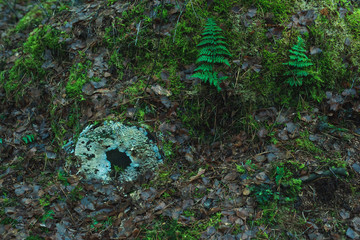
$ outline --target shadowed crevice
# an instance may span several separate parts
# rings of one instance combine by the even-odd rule
[[[131,160],[127,155],[125,152],[121,152],[117,149],[114,149],[106,152],[107,159],[111,164],[111,169],[114,169],[114,166],[118,166],[120,168],[124,170],[130,165],[132,161]]]

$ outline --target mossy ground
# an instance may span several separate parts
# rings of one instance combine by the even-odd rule
[[[260,140],[255,135],[262,126],[271,131],[276,123],[261,124],[251,115],[254,110],[273,106],[286,108],[293,107],[300,111],[309,109],[323,99],[326,90],[338,91],[359,82],[357,69],[360,63],[359,24],[359,8],[341,18],[336,4],[331,0],[303,1],[267,1],[263,0],[249,1],[227,1],[215,0],[210,4],[204,0],[192,0],[184,6],[168,4],[156,6],[151,13],[148,8],[149,1],[129,3],[130,7],[117,16],[104,18],[105,24],[95,31],[98,41],[93,48],[86,48],[94,52],[104,47],[106,53],[105,59],[112,74],[109,86],[124,84],[117,92],[121,97],[111,110],[111,119],[147,125],[156,130],[161,121],[151,121],[157,117],[177,116],[168,123],[178,121],[189,130],[190,136],[199,143],[210,144],[236,132],[243,130],[254,137],[253,142]],[[0,83],[6,94],[3,102],[13,102],[19,106],[31,88],[46,85],[55,72],[43,68],[45,51],[50,50],[53,57],[69,73],[55,77],[62,80],[52,90],[53,95],[47,104],[43,103],[49,114],[53,150],[58,153],[63,145],[72,137],[76,138],[87,119],[83,117],[84,111],[94,99],[83,94],[82,87],[91,80],[99,80],[86,76],[93,65],[84,51],[70,51],[62,40],[73,37],[61,31],[60,25],[40,24],[45,12],[36,5],[11,31],[30,35],[14,50],[15,61],[8,66],[1,64]],[[302,187],[297,178],[304,167],[292,161],[286,161],[273,166],[271,179],[276,185],[258,186],[251,189],[254,199],[263,207],[262,218],[252,221],[255,226],[279,225],[282,230],[289,228],[286,222],[290,216],[291,222],[298,224],[290,230],[300,234],[305,224],[291,207]],[[232,56],[232,62],[224,88],[220,93],[211,86],[183,76],[190,73],[198,55],[197,45],[200,41],[204,23],[208,17],[213,17],[222,30]],[[307,54],[314,64],[312,69],[325,84],[290,88],[283,73],[288,69],[282,64],[289,60],[289,51],[295,44],[300,34],[305,41],[307,50],[315,46],[323,51],[318,54]],[[144,233],[149,239],[170,238],[198,239],[200,232],[211,226],[217,226],[222,216],[216,213],[205,219],[186,225],[158,218],[152,226],[145,226]],[[315,156],[323,168],[332,167],[347,167],[341,156],[328,156],[309,140],[309,132],[305,130],[287,146],[291,155],[300,150],[307,157]],[[157,187],[167,184],[172,172],[179,168],[187,179],[197,175],[196,171],[187,172],[178,155],[179,145],[164,138],[161,142],[167,165],[159,173],[158,182],[151,182],[143,188]],[[171,92],[170,101],[178,103],[172,110],[161,115],[158,101],[150,98],[145,89],[156,83]],[[319,15],[313,24],[307,26],[308,32],[302,34],[298,28],[287,28],[293,14],[298,11],[315,9]],[[243,14],[253,5],[257,8],[256,15],[252,16],[248,27],[244,26]],[[239,172],[254,172],[257,166],[250,161],[237,168]],[[175,188],[170,188],[161,195],[165,200],[177,195]],[[72,191],[70,197],[75,201],[82,198],[80,186]],[[270,25],[281,29],[281,38],[269,35]],[[130,119],[126,114],[129,108],[136,108],[135,118]],[[198,212],[187,210],[186,217],[201,216]],[[281,141],[273,134],[270,141],[275,144]],[[62,14],[67,13],[68,6],[61,6]],[[207,193],[198,191],[196,195],[199,199]],[[48,198],[44,197],[41,204],[47,207]],[[4,206],[12,206],[13,202],[9,198]],[[111,219],[106,219],[103,226],[111,225]],[[268,237],[264,231],[258,237],[264,239]],[[241,65],[245,62],[250,65],[246,69]],[[118,1],[108,1],[109,7]],[[48,1],[46,10],[53,3]],[[171,27],[161,28],[169,23]],[[52,217],[49,211],[45,217]],[[208,163],[207,169],[214,168]],[[173,11],[180,13],[174,17]],[[164,71],[168,76],[162,78]],[[59,181],[65,181],[60,175]],[[7,41],[7,48],[12,45]],[[136,80],[129,80],[136,75]],[[352,45],[343,44],[350,41]],[[94,229],[97,222],[93,221]]]

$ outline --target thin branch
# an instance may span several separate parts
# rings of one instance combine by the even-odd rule
[[[135,47],[136,45],[138,40],[138,36],[140,31],[140,28],[142,20],[141,19],[137,27],[137,33],[135,41]]]
[[[177,26],[179,22],[179,20],[181,16],[184,9],[186,8],[187,2],[186,2],[181,10],[180,15],[178,17],[177,22],[175,28],[175,30],[173,38],[173,44],[175,42],[175,38],[177,30]]]

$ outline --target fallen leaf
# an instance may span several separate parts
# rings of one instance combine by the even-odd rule
[[[197,175],[190,177],[189,183],[190,182],[191,182],[197,179],[203,174],[205,173],[205,169],[200,168],[198,171]]]
[[[172,95],[170,91],[164,88],[157,84],[155,86],[154,84],[151,88],[151,90],[152,90],[158,95],[166,96],[170,96]]]
[[[247,188],[246,187],[243,191],[243,195],[246,196],[250,195],[251,191]]]

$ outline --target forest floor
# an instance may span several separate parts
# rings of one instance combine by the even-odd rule
[[[0,116],[0,235],[2,239],[223,239],[360,239],[360,140],[359,103],[360,85],[339,93],[327,92],[327,99],[316,107],[301,110],[291,109],[262,108],[252,112],[243,130],[236,132],[227,130],[220,139],[215,130],[203,139],[194,137],[182,122],[177,109],[180,103],[168,97],[168,90],[152,82],[139,99],[156,110],[144,116],[141,120],[133,118],[134,108],[128,107],[123,116],[135,125],[147,124],[152,127],[152,132],[165,157],[164,162],[156,171],[146,173],[134,182],[121,183],[115,180],[109,184],[103,184],[99,181],[85,179],[75,166],[69,167],[65,164],[77,160],[60,148],[58,142],[67,143],[73,136],[73,131],[53,132],[57,125],[71,123],[78,131],[91,123],[105,119],[117,119],[113,110],[126,102],[126,92],[141,76],[136,76],[129,72],[125,73],[122,83],[117,82],[108,68],[103,51],[86,52],[101,41],[96,37],[84,37],[85,29],[104,28],[103,16],[114,16],[124,5],[115,3],[109,7],[101,3],[93,2],[88,4],[75,6],[65,13],[47,19],[47,24],[56,28],[59,22],[66,23],[61,30],[70,34],[72,38],[59,40],[67,44],[69,55],[79,51],[86,53],[87,59],[95,62],[94,67],[88,71],[95,75],[101,72],[104,77],[99,81],[87,82],[82,89],[84,100],[78,101],[67,97],[64,90],[59,90],[59,83],[67,76],[73,60],[57,61],[48,56],[42,67],[53,70],[46,83],[32,84],[28,92],[16,101],[6,101],[9,97],[4,90],[0,90],[1,109]],[[5,30],[14,26],[14,12],[3,2],[1,6],[0,33],[15,45],[22,45],[29,35],[20,33],[8,35]],[[10,50],[2,49],[0,57],[6,65],[13,65],[19,57]],[[30,5],[14,5],[18,15],[22,15],[31,9]],[[184,82],[188,81],[188,68],[179,73]],[[165,70],[160,76],[164,81],[169,77]]]

